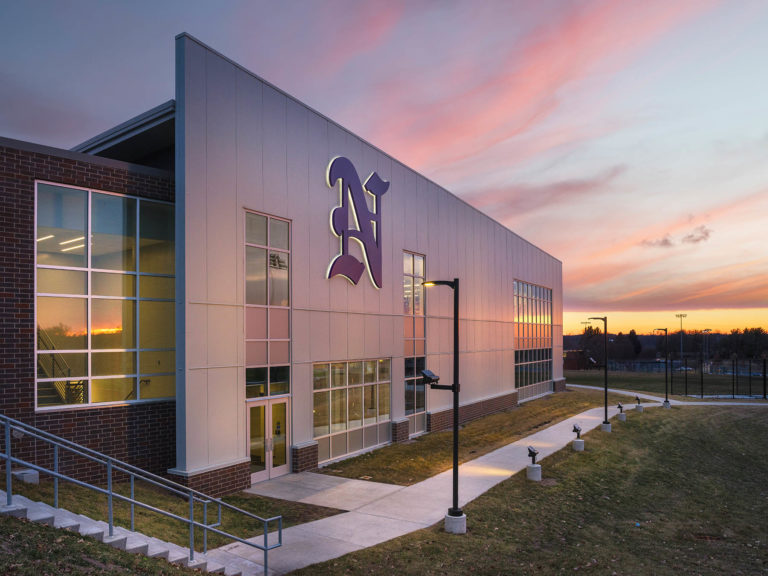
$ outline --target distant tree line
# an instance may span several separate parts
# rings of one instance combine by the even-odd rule
[[[699,358],[702,354],[715,361],[731,359],[734,353],[740,359],[761,359],[763,354],[768,354],[768,332],[761,327],[730,330],[729,334],[713,333],[705,333],[701,331],[684,331],[682,336],[683,354],[689,358]],[[648,335],[637,335],[634,329],[627,334],[608,334],[608,352],[610,360],[627,361],[663,358],[665,349],[665,338],[664,334]],[[576,344],[576,349],[581,350],[585,357],[593,360],[595,365],[601,365],[604,361],[605,346],[603,332],[599,327],[587,326],[576,342],[574,337],[570,337],[570,347],[566,344],[566,350]],[[680,359],[680,331],[668,334],[669,353],[672,359]]]

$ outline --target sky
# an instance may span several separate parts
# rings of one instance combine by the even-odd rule
[[[578,334],[589,316],[607,316],[610,332],[648,332],[659,327],[679,330],[678,313],[685,313],[684,330],[768,327],[768,3],[761,0],[661,0],[339,1],[170,1],[0,0],[0,136],[68,148],[174,97],[174,35],[186,31],[438,183],[563,262],[564,332]]]

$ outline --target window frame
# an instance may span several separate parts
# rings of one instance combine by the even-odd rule
[[[172,327],[173,347],[142,348],[140,343],[141,329],[141,303],[149,301],[168,303],[175,307],[175,265],[173,273],[152,273],[140,271],[141,253],[141,208],[143,203],[160,204],[176,208],[172,202],[107,191],[95,188],[71,185],[37,178],[34,182],[34,279],[33,283],[34,311],[34,411],[41,412],[93,409],[130,404],[154,403],[175,400],[175,383],[172,396],[141,398],[142,383],[153,377],[175,377],[175,355],[176,351],[175,326]],[[38,263],[39,189],[40,185],[81,191],[85,193],[85,227],[86,258],[84,267],[68,266]],[[134,200],[134,270],[125,270],[93,267],[93,204],[94,194]],[[84,348],[41,350],[39,346],[39,300],[41,298],[61,298],[85,300],[85,320],[86,340]],[[65,378],[40,377],[38,369],[40,355],[48,355],[76,353],[85,355],[86,375],[76,378],[80,383],[85,382],[85,397],[83,403],[47,405],[39,406],[39,384],[56,384]],[[133,348],[93,348],[93,306],[93,302],[117,301],[133,303]],[[38,274],[40,270],[59,270],[76,272],[84,274],[85,280],[84,294],[72,294],[38,291]],[[134,371],[130,373],[93,376],[93,353],[120,353],[133,355]],[[133,378],[133,398],[93,402],[94,383],[118,380]],[[94,294],[93,274],[107,274],[122,278],[132,278],[132,296]],[[141,352],[171,352],[174,356],[173,370],[161,372],[142,372],[141,367]],[[174,292],[171,298],[142,297],[140,280],[144,277],[173,279]]]
[[[515,360],[515,389],[549,383],[553,381],[553,354],[552,319],[553,289],[515,279],[513,286]]]
[[[319,460],[320,463],[328,462],[383,445],[391,441],[391,432],[383,437],[379,432],[382,425],[391,426],[392,418],[392,358],[384,357],[356,360],[312,362],[312,399],[311,404],[313,412],[312,423],[312,439],[317,442],[328,440],[329,446],[333,443],[332,438],[339,436],[347,436],[352,432],[361,431],[364,437],[366,430],[376,429],[377,442],[367,447],[363,437],[363,447],[359,449],[349,450],[349,442],[347,438],[347,452],[333,457],[331,448],[328,459]],[[326,395],[327,415],[327,424],[328,432],[315,434],[315,397],[322,394]],[[333,392],[344,392],[344,428],[333,431]],[[361,401],[361,416],[360,425],[350,428],[350,390],[359,390]],[[376,416],[373,422],[366,423],[365,390],[368,386],[373,387],[376,406]],[[315,368],[323,366],[327,367],[326,386],[317,388],[314,379]],[[350,364],[362,364],[362,377],[359,383],[350,384]],[[333,370],[332,366],[344,364],[344,384],[334,386]],[[380,413],[381,407],[381,391],[385,385],[389,388],[388,412],[385,417]],[[365,362],[374,362],[376,366],[376,374],[373,382],[366,381]],[[382,378],[381,367],[382,360],[388,362],[389,366],[387,378]]]
[[[244,341],[245,351],[244,355],[246,380],[244,384],[247,402],[254,402],[268,398],[291,397],[293,383],[292,372],[292,284],[293,276],[291,272],[292,260],[291,250],[293,229],[292,220],[245,208],[243,218],[244,274],[243,311]],[[248,247],[264,250],[266,255],[265,304],[252,304],[247,302],[248,279],[247,279]],[[270,303],[270,252],[277,252],[287,255],[287,266],[288,278],[287,285],[288,305],[274,305]],[[262,396],[248,396],[247,385],[247,373],[248,369],[266,369],[266,394]],[[248,312],[251,308],[264,310],[266,321],[264,338],[248,338]],[[270,338],[270,310],[286,310],[288,338]],[[264,217],[266,225],[266,244],[248,241],[248,214]],[[287,248],[271,247],[272,221],[284,222],[288,225],[287,238]],[[284,367],[288,368],[288,391],[272,395],[272,369]],[[248,343],[263,343],[265,347],[265,363],[248,363]],[[288,357],[286,362],[271,362],[271,343],[287,345]]]

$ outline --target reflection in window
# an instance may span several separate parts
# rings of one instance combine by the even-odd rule
[[[246,304],[267,305],[267,291],[266,272],[267,252],[265,249],[248,246],[246,249]]]
[[[552,381],[552,289],[514,280],[515,344],[515,386],[519,389]]]
[[[284,253],[274,252],[270,252],[269,257],[270,297],[270,305],[275,306],[289,306],[289,287],[288,264],[288,255]]]
[[[37,263],[42,265],[75,267],[82,268],[87,267],[87,248],[85,240],[87,233],[87,207],[88,191],[40,183],[37,187],[37,231],[36,235],[37,251]]]
[[[36,215],[37,261],[37,407],[46,407],[173,397],[175,393],[174,258],[174,209],[172,205],[132,197],[38,183]],[[88,237],[93,250],[88,252]]]
[[[141,202],[140,213],[140,271],[146,273],[174,275],[175,271],[175,233],[174,210],[172,205],[150,202]]]
[[[426,344],[425,333],[425,290],[423,286],[425,279],[425,256],[408,252],[403,252],[403,294],[404,308],[403,325],[405,393],[405,414],[410,416],[410,432],[423,432],[426,428],[426,419],[423,415],[426,410],[426,395],[425,386],[421,377],[421,372],[425,367]]]
[[[134,271],[136,267],[136,199],[111,195],[93,193],[92,198],[92,227],[91,236],[92,258],[91,268],[129,271]]]
[[[135,301],[131,300],[103,299],[93,299],[91,305],[92,318],[91,323],[91,347],[95,349],[124,349],[135,348]],[[144,334],[151,328],[151,326],[145,326]],[[172,347],[173,334],[171,334],[170,341]],[[161,346],[141,346],[154,348]],[[142,306],[149,303],[142,302]]]

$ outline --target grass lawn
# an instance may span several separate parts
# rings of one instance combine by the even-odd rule
[[[566,392],[550,395],[522,404],[516,408],[473,421],[461,426],[459,456],[460,462],[471,460],[583,411],[603,405],[604,397],[602,392],[587,390],[567,390]],[[393,444],[354,458],[331,464],[321,469],[323,473],[351,478],[369,477],[372,481],[402,485],[409,485],[419,482],[450,468],[452,464],[453,434],[451,430],[423,435],[404,443]],[[609,394],[609,405],[615,406],[619,402],[627,403],[627,396]]]
[[[241,492],[223,498],[226,502],[264,518],[283,515],[283,528],[308,522],[339,513],[341,510],[264,497]],[[189,533],[187,525],[175,520],[141,508],[137,506],[135,510],[135,529],[145,534],[166,540],[185,547],[189,546]],[[73,484],[60,483],[59,507],[99,520],[107,521],[107,497]],[[135,489],[136,499],[184,517],[189,516],[189,506],[187,500],[160,491],[154,487],[143,485],[137,482]],[[223,509],[221,529],[243,538],[250,538],[263,533],[261,523],[243,516]],[[14,493],[19,493],[31,499],[53,504],[53,481],[44,480],[38,485],[25,484],[21,482],[14,482]],[[114,500],[114,514],[115,524],[130,529],[130,512],[128,504]],[[233,541],[209,532],[208,537],[209,549],[233,542]],[[203,551],[202,529],[195,528],[196,550]],[[129,483],[120,483],[115,486],[115,491],[125,495],[130,495]],[[216,520],[217,509],[209,504],[208,523]],[[196,504],[196,520],[203,522],[202,504]],[[277,529],[277,522],[272,522],[269,527],[270,531]]]
[[[609,372],[609,387],[653,393],[663,396],[665,392],[665,380],[664,373],[626,372]],[[731,375],[712,375],[704,374],[704,395],[713,395],[730,396],[734,390],[734,383]],[[604,372],[600,370],[577,371],[564,371],[564,375],[568,383],[600,386],[604,386]],[[669,383],[669,395],[678,399],[692,400],[684,395],[685,391],[685,373],[675,372]],[[699,397],[701,390],[700,375],[688,373],[688,395]],[[740,375],[738,385],[735,389],[737,395],[746,395],[750,390],[749,381],[747,377]],[[751,391],[754,396],[762,395],[762,377],[752,377]]]
[[[300,575],[397,574],[560,574],[681,575],[766,574],[768,570],[768,446],[768,411],[759,407],[686,406],[669,410],[653,409],[640,414],[630,412],[626,423],[617,424],[610,435],[596,430],[586,435],[586,451],[579,454],[566,448],[542,461],[544,482],[527,482],[524,474],[515,475],[463,508],[468,516],[466,536],[445,534],[441,524],[295,573]]]
[[[140,555],[130,554],[77,534],[5,516],[0,516],[0,573],[4,575],[25,576],[37,576],[67,574],[90,575],[116,575],[199,576],[201,572],[172,565],[163,560],[153,559]]]

